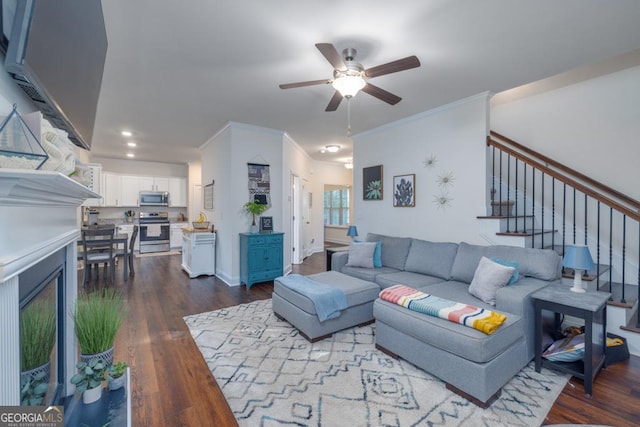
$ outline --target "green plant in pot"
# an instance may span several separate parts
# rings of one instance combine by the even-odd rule
[[[106,373],[106,377],[108,384],[109,390],[116,390],[123,387],[126,379],[125,374],[127,367],[127,362],[119,361],[107,368]]]
[[[45,380],[47,373],[43,371],[35,373],[31,373],[21,376],[21,406],[37,406],[42,405],[45,395],[48,390],[49,386],[48,380]]]
[[[252,216],[252,220],[251,231],[253,233],[257,232],[256,217],[261,215],[263,213],[268,209],[268,205],[264,204],[261,204],[254,200],[246,203],[243,206],[244,211]]]
[[[78,373],[71,377],[70,382],[76,386],[76,392],[83,394],[83,402],[87,404],[92,403],[100,399],[102,392],[102,384],[104,380],[106,369],[105,361],[98,359],[92,359],[88,362],[79,362],[76,366],[78,369]]]
[[[34,301],[22,310],[20,317],[21,371],[27,375],[31,373],[27,371],[35,370],[34,374],[41,370],[46,371],[46,375],[42,378],[45,382],[49,382],[50,363],[51,353],[55,344],[56,330],[56,320],[55,303],[51,301],[38,299]]]
[[[82,353],[81,360],[85,362],[93,356],[100,358],[105,361],[106,366],[110,366],[113,361],[113,347],[117,333],[126,316],[126,309],[122,295],[114,289],[107,289],[80,295],[77,300],[73,314],[74,330]]]

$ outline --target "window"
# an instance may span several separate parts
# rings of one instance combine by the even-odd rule
[[[325,225],[330,225],[345,226],[349,224],[350,204],[350,189],[347,187],[336,187],[329,189],[325,189],[324,194],[324,221]]]

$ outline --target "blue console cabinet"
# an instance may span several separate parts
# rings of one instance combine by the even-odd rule
[[[283,237],[284,233],[275,232],[271,233],[240,233],[240,282],[246,284],[247,290],[255,283],[269,281],[283,275]]]

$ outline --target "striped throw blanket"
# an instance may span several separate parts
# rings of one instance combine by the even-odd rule
[[[415,311],[461,324],[478,330],[486,334],[491,334],[506,321],[506,315],[467,304],[455,302],[441,298],[422,292],[416,290],[404,285],[395,285],[381,291],[379,295],[381,299],[391,302]]]

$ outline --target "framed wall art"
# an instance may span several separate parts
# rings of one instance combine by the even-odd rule
[[[409,174],[405,175],[393,176],[393,189],[394,193],[393,198],[393,207],[415,207],[415,174]]]
[[[269,216],[261,216],[260,219],[260,226],[259,228],[260,232],[269,232],[269,233],[273,231],[273,217]]]
[[[369,167],[363,168],[363,200],[383,200],[383,165],[378,165]]]

